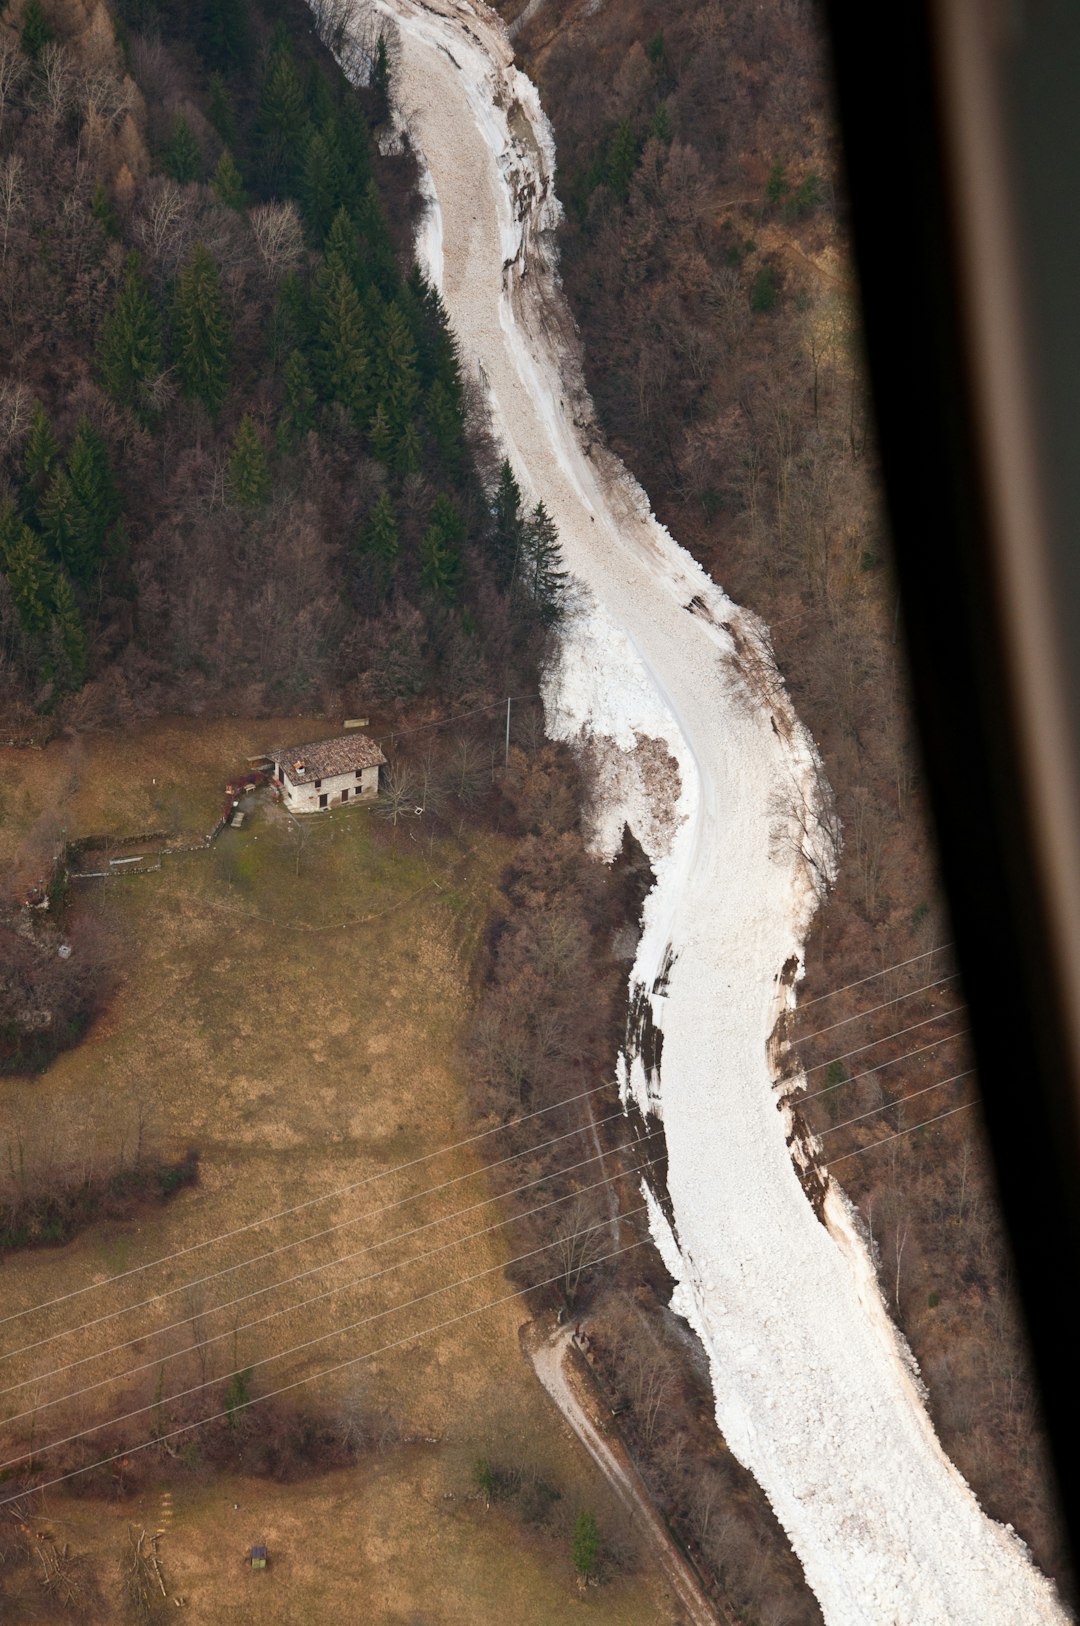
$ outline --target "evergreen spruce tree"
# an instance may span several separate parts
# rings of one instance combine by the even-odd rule
[[[3,568],[19,621],[25,632],[35,638],[46,635],[51,619],[56,572],[48,558],[42,539],[26,525],[22,523],[13,539],[6,547]]]
[[[492,561],[497,585],[505,592],[509,589],[519,570],[525,531],[521,491],[509,461],[505,459],[501,466],[493,505],[492,524],[488,549]]]
[[[607,161],[607,180],[614,194],[621,199],[626,198],[638,161],[638,145],[630,120],[623,119],[617,127],[609,145]]]
[[[312,383],[310,369],[302,351],[293,348],[285,364],[284,375],[286,399],[281,428],[281,435],[286,445],[295,445],[315,427],[317,399]]]
[[[377,39],[370,77],[370,87],[374,95],[376,123],[385,123],[389,116],[390,107],[391,75],[389,56],[385,34],[380,30]]]
[[[526,526],[523,547],[523,568],[520,579],[530,598],[534,614],[543,626],[551,626],[561,618],[569,580],[561,565],[562,556],[556,527],[541,500],[535,507]]]
[[[298,181],[305,151],[308,120],[303,89],[286,36],[285,47],[272,50],[260,97],[256,126],[261,170],[268,185],[286,185],[291,191]]]
[[[59,466],[54,472],[37,506],[37,513],[40,531],[50,557],[55,563],[81,576],[84,570],[89,574],[90,561],[82,559],[76,536],[75,502],[67,470]]]
[[[244,192],[241,174],[227,146],[222,151],[213,175],[211,184],[216,196],[223,205],[242,213],[246,208],[246,197]]]
[[[363,203],[372,171],[370,136],[366,119],[357,99],[347,99],[323,125],[323,131],[330,153],[336,203],[351,213],[357,211]]]
[[[462,470],[464,448],[463,435],[463,421],[441,379],[436,378],[427,393],[425,404],[425,415],[428,427],[444,468],[455,480],[459,478]]]
[[[392,431],[388,414],[384,404],[381,400],[377,405],[368,427],[368,443],[372,456],[387,466],[390,464],[395,444],[395,437]]]
[[[403,476],[419,472],[422,465],[422,440],[415,421],[410,421],[398,437],[391,456],[391,465],[395,472]]]
[[[218,268],[205,245],[197,243],[177,280],[175,331],[178,369],[184,394],[203,403],[212,416],[216,417],[227,394],[229,372],[228,335]]]
[[[390,302],[384,309],[381,323],[376,332],[372,362],[372,389],[374,397],[385,409],[393,444],[397,443],[406,427],[412,420],[419,393],[416,352],[405,316],[396,302]]]
[[[342,205],[335,214],[323,245],[324,258],[327,265],[337,265],[345,270],[358,291],[364,288],[367,280],[363,254],[356,228],[347,209]]]
[[[362,200],[352,217],[364,245],[366,277],[375,282],[386,296],[390,297],[396,292],[398,277],[393,247],[379,195],[374,180],[370,180],[365,187]]]
[[[48,642],[49,651],[48,664],[49,673],[59,688],[68,692],[74,692],[82,688],[86,678],[87,662],[86,638],[82,619],[70,578],[61,570],[55,577],[52,596],[52,612]]]
[[[399,531],[392,501],[389,492],[384,488],[372,509],[358,537],[358,551],[361,557],[369,563],[377,592],[382,596],[386,593],[392,580],[400,549]]]
[[[230,500],[239,507],[253,509],[264,505],[269,499],[271,492],[270,470],[266,451],[257,429],[249,414],[245,413],[240,421],[230,453],[227,471],[227,484]]]
[[[253,45],[248,16],[248,9],[243,0],[203,0],[199,41],[201,57],[209,65],[224,65],[228,72],[234,73],[247,67],[252,60]]]
[[[21,48],[32,61],[36,61],[44,47],[54,39],[54,34],[39,0],[29,0],[23,12],[20,39]]]
[[[71,558],[64,563],[78,581],[88,581],[103,559],[108,532],[120,515],[121,505],[104,441],[84,418],[77,426],[68,461],[67,470],[71,493]]]
[[[270,341],[272,354],[276,360],[289,357],[294,350],[306,351],[314,342],[316,334],[316,320],[311,299],[303,281],[295,270],[289,270],[279,286],[276,306],[271,321]]]
[[[178,183],[194,182],[200,178],[203,168],[201,153],[187,119],[182,114],[175,119],[163,156],[163,166],[167,174]]]
[[[317,279],[316,302],[318,317],[317,380],[324,398],[340,402],[349,412],[358,427],[367,428],[370,412],[367,374],[369,363],[368,338],[359,296],[345,268],[336,260],[324,262]]]
[[[221,72],[213,72],[210,77],[209,86],[208,112],[210,122],[226,147],[235,149],[237,138],[236,125],[231,96]]]
[[[23,452],[23,468],[26,485],[26,496],[32,509],[41,498],[60,461],[60,449],[55,437],[48,415],[41,401],[35,401],[30,428]]]
[[[323,243],[332,225],[336,210],[336,189],[330,151],[325,137],[317,131],[310,136],[306,150],[300,196],[302,216],[309,240],[315,246]]]
[[[162,361],[162,346],[158,310],[149,289],[140,275],[137,255],[131,254],[127,260],[123,283],[112,310],[103,325],[98,354],[102,383],[112,398],[121,405],[140,407],[143,386],[160,372]]]
[[[97,182],[90,198],[90,213],[111,238],[120,238],[119,221],[111,200],[103,183]]]
[[[463,581],[462,544],[464,540],[464,524],[451,499],[444,494],[439,494],[432,505],[428,528],[422,540],[420,553],[422,586],[434,597],[450,605],[459,599]]]

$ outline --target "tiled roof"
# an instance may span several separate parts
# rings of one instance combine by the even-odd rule
[[[362,734],[355,734],[302,744],[275,748],[270,754],[276,763],[284,767],[292,783],[307,783],[317,778],[327,778],[361,769],[384,765],[387,759],[374,742]],[[302,771],[296,765],[302,763]]]

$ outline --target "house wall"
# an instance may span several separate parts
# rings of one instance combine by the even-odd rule
[[[320,797],[327,796],[326,808],[342,804],[342,790],[349,790],[348,801],[356,799],[369,799],[377,795],[379,786],[379,768],[375,766],[362,769],[359,780],[354,771],[323,778],[317,789],[314,779],[295,785],[283,767],[280,774],[286,805],[294,811],[313,812],[320,810]]]

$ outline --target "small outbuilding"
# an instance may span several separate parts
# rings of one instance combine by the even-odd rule
[[[270,753],[273,763],[273,783],[280,791],[286,807],[295,812],[312,812],[354,800],[373,798],[379,791],[379,769],[387,763],[380,748],[366,736],[353,734],[300,745],[277,748]]]
[[[266,1545],[256,1545],[251,1548],[250,1559],[252,1569],[265,1570],[268,1566],[268,1551]]]

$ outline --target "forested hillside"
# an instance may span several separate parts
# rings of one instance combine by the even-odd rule
[[[443,702],[481,691],[528,651],[558,592],[550,526],[511,503],[509,528],[492,523],[496,471],[437,296],[411,266],[415,165],[385,137],[394,45],[368,18],[352,47],[369,88],[354,94],[297,0],[209,0],[184,8],[143,0],[15,0],[0,21],[0,678],[8,734],[41,732],[43,716],[82,728],[164,708],[255,710],[315,696],[391,699],[417,694],[437,672]]]
[[[902,642],[868,395],[861,364],[857,297],[845,229],[841,157],[831,118],[822,20],[810,0],[699,4],[511,2],[502,6],[521,64],[536,80],[556,137],[563,279],[584,340],[585,372],[605,430],[648,491],[660,517],[735,598],[763,615],[800,714],[822,749],[845,841],[839,882],[811,937],[803,1001],[829,997],[796,1023],[812,1097],[803,1110],[838,1178],[858,1203],[892,1308],[919,1357],[942,1441],[992,1514],[1018,1527],[1049,1572],[1064,1580],[1067,1568],[987,1155],[975,1115],[961,993],[948,953],[930,953],[949,939],[906,697]]]

